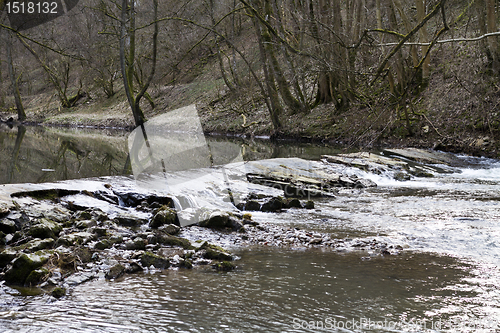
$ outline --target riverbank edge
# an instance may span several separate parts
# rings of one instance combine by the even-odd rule
[[[256,137],[276,141],[286,141],[328,144],[349,149],[369,149],[406,148],[410,147],[435,150],[481,157],[500,158],[500,142],[486,135],[473,132],[464,132],[446,136],[441,134],[437,135],[437,130],[433,133],[418,134],[413,136],[383,135],[376,137],[367,137],[363,138],[349,129],[344,130],[337,128],[336,133],[342,132],[342,135],[310,135],[311,131],[316,125],[315,123],[305,122],[309,127],[302,130],[286,131],[278,134],[268,127],[253,129],[242,128],[239,119],[231,119],[231,117],[226,117],[225,127],[216,119],[212,119],[201,111],[202,125],[205,129],[204,134],[210,136],[238,137],[252,139]],[[0,123],[10,126],[34,126],[91,129],[114,129],[128,131],[132,131],[135,127],[131,119],[126,119],[127,113],[123,114],[124,118],[117,120],[116,116],[111,118],[101,117],[96,120],[93,114],[86,115],[78,112],[79,122],[65,120],[64,115],[75,115],[70,111],[60,113],[63,118],[55,117],[41,118],[34,120],[20,122],[13,119],[15,115],[8,113],[0,113]]]

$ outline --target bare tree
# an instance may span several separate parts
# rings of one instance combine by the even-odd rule
[[[23,121],[26,120],[26,115],[22,101],[18,83],[21,76],[16,76],[13,63],[12,50],[12,34],[10,31],[6,31],[7,35],[8,33],[6,46],[7,58],[8,70],[11,83],[12,91],[15,99],[15,103],[17,111],[19,121]]]
[[[156,68],[158,30],[158,0],[153,0],[153,22],[154,30],[152,38],[151,70],[147,79],[143,82],[138,82],[139,86],[139,91],[137,95],[134,95],[134,78],[138,79],[136,68],[136,20],[135,1],[123,0],[121,6],[121,20],[120,43],[120,63],[124,86],[127,98],[133,114],[136,126],[142,125],[145,121],[145,117],[140,105],[141,99],[145,96],[154,76]]]

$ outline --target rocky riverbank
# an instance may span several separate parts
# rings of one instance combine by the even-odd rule
[[[253,189],[232,211],[213,211],[203,220],[196,224],[181,227],[172,197],[138,187],[135,181],[128,177],[112,177],[41,184],[0,185],[0,278],[9,285],[35,287],[40,292],[50,293],[55,297],[61,297],[78,284],[94,279],[116,279],[125,274],[170,269],[189,269],[209,265],[218,271],[229,271],[238,266],[231,249],[253,246],[265,246],[299,248],[321,247],[339,251],[363,251],[362,257],[399,254],[403,246],[386,244],[376,240],[337,238],[327,234],[254,221],[252,214],[279,214],[289,210],[315,210],[314,197],[329,197],[333,201],[337,190],[345,188],[356,190],[377,186],[373,182],[333,171],[346,164],[375,172],[393,172],[396,179],[431,176],[432,169],[418,162],[449,164],[454,162],[449,155],[416,150],[394,150],[385,152],[386,156],[364,153],[348,155],[324,156],[322,163],[295,159],[279,159],[254,162],[246,176]]]

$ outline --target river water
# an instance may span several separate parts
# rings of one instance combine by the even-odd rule
[[[337,237],[388,242],[388,246],[401,245],[404,249],[400,255],[382,256],[367,252],[339,252],[317,249],[281,249],[266,247],[232,249],[239,257],[236,270],[228,273],[218,273],[207,267],[191,270],[169,270],[153,273],[130,275],[116,281],[96,280],[76,287],[70,295],[57,301],[48,296],[24,296],[17,290],[0,285],[0,332],[225,332],[500,332],[500,162],[492,159],[457,156],[462,162],[461,167],[447,168],[450,173],[436,173],[434,178],[414,178],[409,181],[396,181],[388,174],[377,175],[342,166],[343,172],[369,178],[378,184],[377,188],[365,190],[341,190],[335,199],[315,199],[316,210],[292,210],[282,213],[254,213],[255,221],[329,233]],[[41,175],[45,173],[59,179],[121,174],[126,171],[125,134],[80,132],[74,134],[52,130],[49,134],[38,134],[45,140],[54,140],[46,146],[53,147],[63,137],[73,142],[73,151],[87,152],[87,158],[68,150],[66,172],[55,163],[46,167],[43,161],[58,158],[58,147],[38,155],[41,161],[35,166]],[[335,154],[338,149],[320,145],[269,144],[264,141],[240,142],[246,151],[245,158],[254,159],[293,156],[317,160],[321,154]],[[3,156],[13,157],[2,160],[0,167],[21,178],[2,178],[3,183],[25,178],[21,167],[26,159],[35,156],[22,143],[15,154],[17,132],[4,133],[2,144]],[[96,168],[102,158],[111,155],[105,168]],[[31,142],[30,128],[23,135],[23,142]],[[83,138],[96,140],[85,146]],[[42,145],[31,143],[37,150]]]

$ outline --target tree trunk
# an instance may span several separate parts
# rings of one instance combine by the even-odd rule
[[[284,75],[280,65],[275,54],[274,48],[273,46],[274,44],[270,35],[270,34],[265,27],[261,35],[263,40],[265,51],[270,63],[270,68],[273,72],[276,82],[279,88],[279,92],[285,104],[294,112],[298,112],[303,111],[305,107],[294,97],[290,90],[290,85]],[[265,0],[265,13],[266,17],[270,17],[274,16],[271,5],[270,0]]]
[[[486,10],[487,14],[487,32],[489,33],[497,31],[496,18],[495,4],[495,0],[486,0],[486,4],[487,6]],[[492,67],[494,72],[498,74],[500,58],[499,57],[499,52],[498,47],[497,36],[493,36],[488,38],[489,45],[491,54],[493,59]]]
[[[417,15],[417,19],[419,22],[423,20],[426,14],[425,5],[425,0],[416,0]],[[428,82],[430,71],[430,55],[425,60],[422,65],[422,80],[424,84]],[[420,42],[428,42],[429,40],[427,29],[427,23],[419,30],[420,38]],[[425,56],[428,50],[429,46],[422,46],[422,56]]]
[[[121,26],[120,33],[120,64],[125,91],[129,104],[131,108],[136,126],[141,126],[146,120],[144,115],[140,107],[140,98],[136,98],[134,95],[134,89],[133,82],[134,78],[135,54],[135,0],[122,0]],[[156,52],[154,52],[153,74],[155,69],[156,59]],[[156,50],[156,38],[154,38],[154,47]],[[126,51],[126,45],[128,41],[128,55]],[[145,90],[143,91],[141,90],[143,97]],[[157,30],[157,21],[155,24]],[[129,22],[127,26],[127,21]]]
[[[272,71],[269,70],[267,56],[261,29],[260,24],[255,17],[254,22],[254,28],[255,28],[258,41],[259,49],[260,56],[264,74],[264,77],[267,89],[267,94],[269,98],[270,102],[270,106],[269,111],[274,130],[278,132],[280,131],[282,126],[280,118],[283,111],[279,98],[277,89],[275,84],[275,80]]]
[[[12,51],[12,37],[9,31],[7,38],[7,46],[6,44],[8,72],[10,79],[16,107],[19,121],[23,121],[26,120],[26,114],[23,106],[21,97],[18,84],[18,80],[16,77],[13,64]]]
[[[395,89],[397,94],[401,94],[403,92],[406,85],[406,78],[404,62],[401,50],[398,50],[395,55],[395,65],[397,81],[395,85]],[[389,19],[390,29],[393,31],[398,31],[399,26],[397,21],[396,12],[395,6],[392,0],[389,0]],[[395,40],[398,41],[400,40]]]

